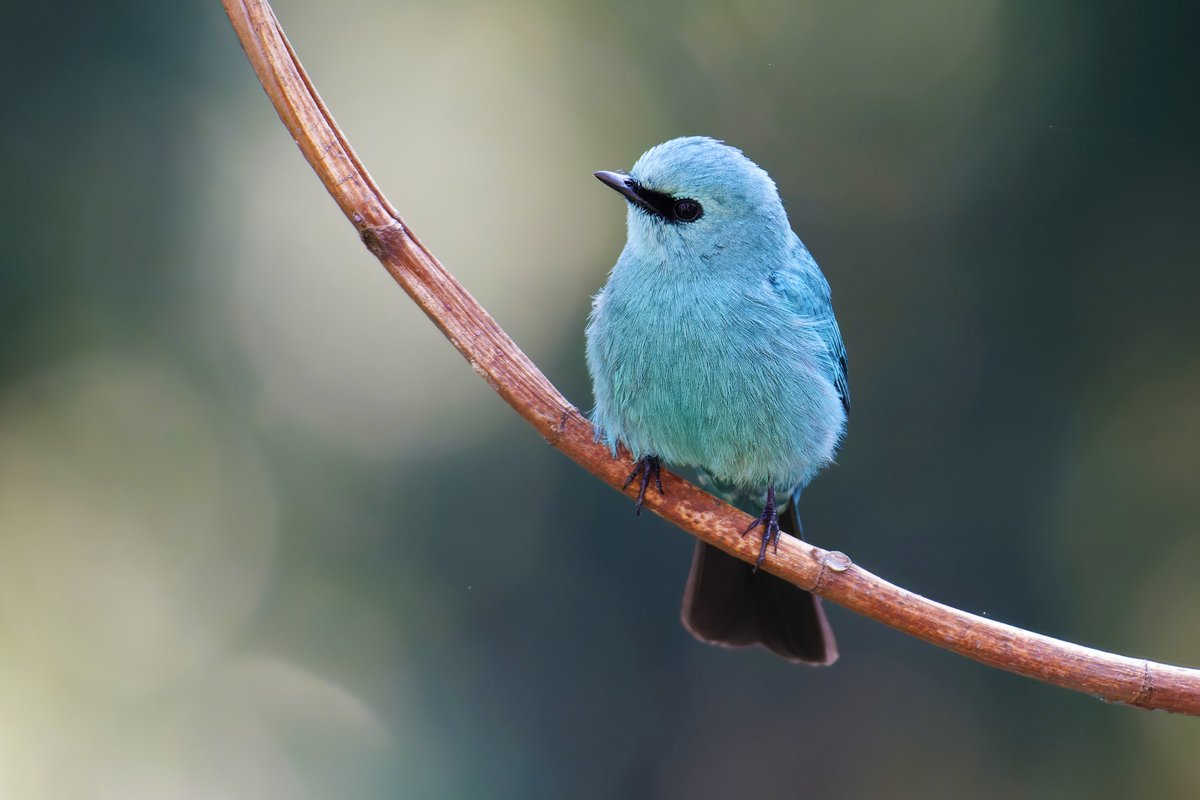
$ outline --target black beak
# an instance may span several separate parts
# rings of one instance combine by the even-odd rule
[[[641,207],[652,214],[659,215],[660,211],[651,204],[641,193],[641,188],[638,183],[627,175],[621,173],[608,171],[597,171],[593,175],[599,180],[625,197],[628,201]]]

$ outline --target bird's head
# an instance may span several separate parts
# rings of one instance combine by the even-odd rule
[[[628,245],[642,251],[654,251],[666,258],[706,259],[723,252],[776,245],[791,232],[774,182],[767,173],[736,149],[709,137],[682,137],[654,146],[640,157],[630,172],[595,172],[597,178],[624,196],[629,203],[628,222]]]

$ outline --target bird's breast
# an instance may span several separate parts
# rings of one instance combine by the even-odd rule
[[[678,284],[607,293],[589,332],[589,348],[597,346],[610,379],[604,399],[597,388],[598,422],[638,454],[657,454],[672,464],[700,467],[725,480],[748,486],[794,486],[805,481],[832,457],[845,416],[830,382],[816,368],[818,339],[810,335],[783,303],[777,303],[769,291],[747,291],[758,287]]]

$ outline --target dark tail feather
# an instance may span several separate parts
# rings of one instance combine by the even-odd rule
[[[831,665],[839,657],[836,642],[818,597],[763,571],[753,572],[752,566],[702,542],[698,541],[683,600],[682,622],[692,635],[704,642],[732,647],[760,644],[786,660],[814,665]],[[800,529],[794,501],[780,520],[782,529],[792,534]]]

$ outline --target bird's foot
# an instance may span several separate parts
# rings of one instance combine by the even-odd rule
[[[661,481],[661,465],[658,456],[648,455],[640,458],[635,462],[633,469],[627,478],[622,488],[623,492],[633,481],[640,476],[640,484],[636,504],[636,514],[640,515],[646,492],[650,481],[652,478],[659,494],[663,495],[663,487]]]
[[[754,568],[754,572],[764,563],[768,547],[772,546],[777,553],[780,528],[773,487],[768,489],[766,505],[761,515],[748,527],[742,533],[743,538],[761,524],[763,529],[759,555]]]

